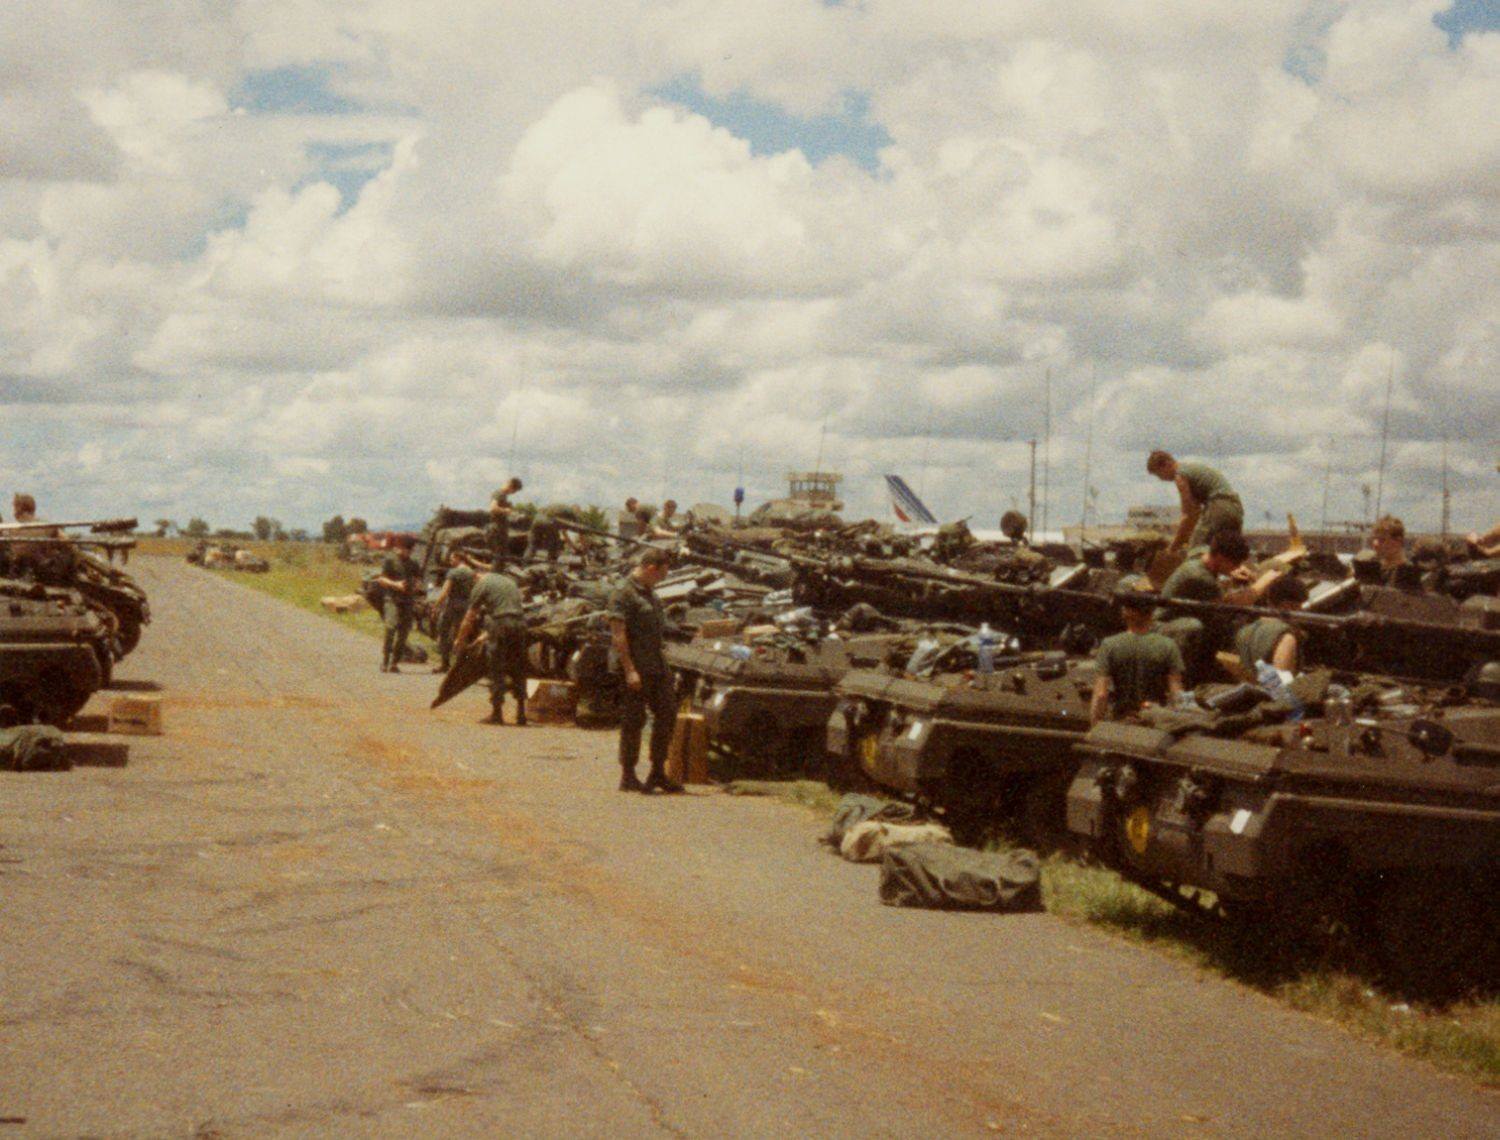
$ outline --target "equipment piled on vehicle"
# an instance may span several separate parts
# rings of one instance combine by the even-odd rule
[[[1459,989],[1500,979],[1500,811],[1500,661],[1475,668],[1464,687],[1437,689],[1341,674],[1306,675],[1287,701],[1241,687],[1195,711],[1149,710],[1138,723],[1100,723],[1078,746],[1081,765],[1067,795],[1067,823],[1093,855],[1121,874],[1177,905],[1223,915],[1295,923],[1335,920],[1364,935],[1392,976],[1408,986],[1439,982]]]

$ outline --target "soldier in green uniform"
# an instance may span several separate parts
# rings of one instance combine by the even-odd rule
[[[1243,535],[1236,530],[1224,530],[1214,535],[1206,551],[1190,557],[1169,576],[1161,590],[1162,598],[1204,602],[1222,601],[1236,605],[1255,605],[1285,572],[1279,568],[1272,568],[1250,583],[1240,576],[1250,573],[1243,569],[1249,557],[1249,546]],[[1196,615],[1172,616],[1169,607],[1158,611],[1157,630],[1177,642],[1188,667],[1188,678],[1195,683],[1204,678],[1216,649],[1228,639],[1228,626],[1206,623]],[[1221,582],[1224,577],[1239,578],[1235,587],[1227,592]]]
[[[495,555],[490,572],[480,577],[473,590],[455,641],[454,658],[460,657],[482,626],[486,639],[486,657],[490,690],[491,712],[485,723],[504,725],[503,712],[504,697],[508,688],[516,701],[517,711],[515,722],[518,726],[526,726],[526,660],[527,638],[522,595],[518,583],[505,570],[507,560],[504,555]]]
[[[421,588],[421,569],[410,553],[414,543],[409,535],[398,535],[394,541],[394,549],[385,558],[376,581],[383,591],[382,611],[385,628],[381,672],[399,672],[399,664],[405,649]]]
[[[1258,664],[1268,662],[1282,672],[1296,674],[1299,670],[1300,641],[1297,631],[1284,620],[1267,615],[1243,627],[1235,635],[1235,648],[1243,666],[1252,678],[1256,675]],[[1275,579],[1267,591],[1266,600],[1273,608],[1284,611],[1298,609],[1308,598],[1307,586],[1299,579],[1288,575]]]
[[[609,604],[613,647],[624,676],[619,757],[621,769],[620,791],[679,793],[684,789],[665,774],[665,762],[676,715],[675,687],[664,658],[664,614],[654,588],[668,575],[671,554],[661,548],[646,550],[635,567],[614,591]],[[650,769],[644,784],[636,775],[643,729],[648,709],[652,720],[649,751]]]
[[[1147,471],[1164,481],[1174,483],[1179,493],[1181,516],[1177,531],[1169,549],[1193,551],[1208,544],[1216,533],[1226,530],[1241,531],[1243,527],[1243,506],[1237,494],[1222,473],[1204,464],[1178,461],[1168,452],[1158,449],[1148,456]]]
[[[537,511],[530,524],[527,546],[523,557],[526,562],[532,562],[536,557],[544,555],[549,562],[557,561],[565,541],[574,550],[580,549],[571,533],[565,534],[560,522],[578,522],[578,514],[572,507],[561,505],[542,508]]]
[[[437,616],[437,637],[440,661],[433,672],[446,673],[452,662],[455,637],[459,625],[468,608],[471,595],[477,576],[461,549],[455,547],[449,550],[449,564],[440,593],[434,603]]]
[[[510,497],[523,489],[523,481],[516,477],[511,477],[504,486],[493,492],[489,508],[490,522],[485,532],[492,556],[508,554],[510,526],[511,506]]]
[[[1147,703],[1162,705],[1176,701],[1182,692],[1184,661],[1177,645],[1171,638],[1153,631],[1150,607],[1126,588],[1116,593],[1116,602],[1127,631],[1108,638],[1101,644],[1097,659],[1097,671],[1090,707],[1091,724],[1106,719],[1133,716]]]

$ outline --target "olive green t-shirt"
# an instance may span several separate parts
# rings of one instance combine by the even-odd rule
[[[387,579],[408,584],[407,592],[387,591],[386,598],[400,606],[413,606],[420,595],[421,569],[417,562],[408,556],[398,553],[389,553],[383,560],[380,576]]]
[[[1216,497],[1238,499],[1237,495],[1224,475],[1215,469],[1204,464],[1191,462],[1178,463],[1177,472],[1185,481],[1194,500],[1201,505]]]
[[[1263,617],[1241,628],[1235,635],[1235,646],[1243,665],[1253,673],[1258,663],[1269,661],[1281,639],[1288,633],[1296,634],[1294,628],[1283,620],[1271,617]]]
[[[1177,598],[1193,601],[1220,601],[1223,597],[1223,590],[1216,575],[1204,563],[1201,557],[1190,557],[1169,576],[1160,592],[1163,598]]]
[[[1168,679],[1173,673],[1180,677],[1184,671],[1184,662],[1177,644],[1163,634],[1123,632],[1106,639],[1098,650],[1097,663],[1100,673],[1110,680],[1112,707],[1116,716],[1134,714],[1147,701],[1164,704],[1168,696]]]
[[[637,671],[643,675],[660,675],[666,672],[663,644],[664,636],[664,616],[661,604],[654,592],[643,586],[632,576],[627,576],[612,594],[609,605],[609,616],[624,623],[630,655]]]
[[[487,626],[501,621],[520,622],[524,616],[522,595],[518,583],[508,575],[495,572],[488,572],[478,579],[470,598],[470,608],[477,610]]]
[[[451,584],[448,603],[455,606],[467,606],[477,580],[477,574],[472,567],[460,564],[449,569],[445,576],[445,581]]]

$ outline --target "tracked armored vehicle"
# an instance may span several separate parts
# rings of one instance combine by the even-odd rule
[[[1408,986],[1449,990],[1500,983],[1497,895],[1500,884],[1500,664],[1476,669],[1470,690],[1423,691],[1385,681],[1362,685],[1312,720],[1277,722],[1278,705],[1220,718],[1160,712],[1141,724],[1107,723],[1095,727],[1079,745],[1080,767],[1067,795],[1067,825],[1103,863],[1174,903],[1219,914],[1286,922],[1311,918],[1343,921],[1376,952],[1391,976]]]
[[[874,666],[911,635],[878,634],[844,639],[827,638],[793,652],[784,647],[767,650],[725,640],[667,645],[667,663],[676,676],[679,696],[689,710],[704,716],[711,745],[735,758],[738,772],[777,776],[822,772],[826,726],[836,702],[833,686],[852,668]]]
[[[1053,847],[1064,837],[1063,798],[1076,764],[1071,750],[1089,726],[1089,699],[1095,671],[1090,661],[1056,652],[1026,654],[998,660],[984,688],[966,674],[917,679],[870,671],[849,672],[839,683],[826,737],[828,751],[880,787],[940,807],[959,831],[974,835],[997,823],[1012,822],[1030,843]]]
[[[62,727],[82,708],[92,694],[108,681],[112,657],[110,632],[102,620],[76,594],[29,583],[0,581],[0,724],[40,722]]]

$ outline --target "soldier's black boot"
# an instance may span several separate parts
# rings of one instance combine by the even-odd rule
[[[622,768],[622,773],[618,789],[623,792],[638,792],[643,790],[643,786],[633,768]]]
[[[647,778],[640,788],[643,793],[680,794],[685,792],[684,786],[669,778],[661,767],[653,765],[648,774]]]
[[[516,726],[524,726],[527,724],[526,705],[524,698],[520,698],[517,702],[517,712],[515,722]]]
[[[502,705],[493,705],[489,716],[482,722],[486,724],[499,725],[504,725]]]

